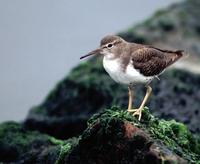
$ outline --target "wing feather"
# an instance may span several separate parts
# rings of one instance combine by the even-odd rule
[[[162,50],[157,48],[151,47],[143,47],[139,49],[138,49],[132,53],[132,61],[134,68],[139,70],[140,72],[141,73],[146,76],[154,76],[158,75],[164,71],[166,67],[172,64],[179,59],[182,55],[182,51],[176,51]]]

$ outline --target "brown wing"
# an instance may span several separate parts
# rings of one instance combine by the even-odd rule
[[[166,50],[162,50],[157,48],[151,47],[142,47],[144,48],[137,49],[132,55],[132,61],[134,68],[139,70],[140,72],[141,73],[146,76],[154,76],[158,75],[168,66],[172,64],[179,59],[183,55],[181,50],[175,51]]]

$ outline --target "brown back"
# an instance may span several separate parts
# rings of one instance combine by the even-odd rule
[[[154,76],[158,75],[162,72],[169,66],[175,62],[184,55],[182,50],[170,51],[172,50],[165,50],[150,46],[142,46],[144,47],[140,48],[133,52],[131,56],[133,65],[136,70],[137,68],[140,72],[141,73],[146,76]]]

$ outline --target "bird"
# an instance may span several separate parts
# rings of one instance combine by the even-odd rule
[[[132,116],[138,116],[138,120],[140,121],[142,116],[142,112],[149,97],[152,91],[150,84],[154,78],[160,79],[157,77],[164,72],[166,68],[167,68],[178,60],[185,55],[183,50],[167,50],[159,48],[153,46],[130,42],[126,41],[119,36],[115,35],[106,35],[100,42],[100,46],[94,50],[79,58],[82,59],[94,55],[99,55],[103,56],[103,66],[106,71],[115,82],[128,86],[128,107],[127,111],[134,114]],[[146,93],[139,107],[140,108],[132,109],[133,97],[133,86],[138,84],[143,84],[146,88]]]

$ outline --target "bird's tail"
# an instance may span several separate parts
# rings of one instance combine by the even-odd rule
[[[175,60],[175,61],[184,56],[184,51],[182,50],[176,50],[172,53],[176,55],[175,56],[173,55],[172,59]]]
[[[173,52],[175,53],[179,56],[182,57],[184,54],[184,50],[177,50]]]
[[[190,55],[190,54],[183,50],[176,50],[175,52],[178,56],[182,57],[186,58],[184,57],[189,57]]]
[[[190,55],[183,50],[176,50],[174,51],[170,51],[166,52],[170,55],[167,55],[168,61],[168,65],[170,65],[174,63],[178,60],[183,57],[187,57]]]
[[[166,60],[166,65],[168,66],[172,64],[178,60],[183,57],[187,57],[190,55],[183,50],[171,50],[161,49],[154,47],[153,48],[165,53],[166,55],[165,54]]]

